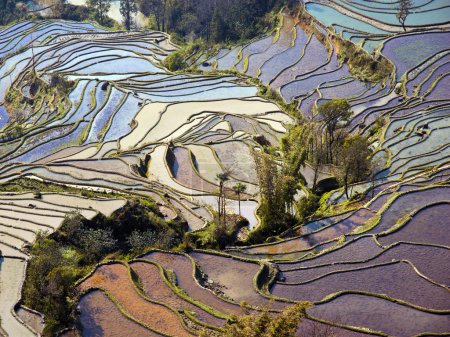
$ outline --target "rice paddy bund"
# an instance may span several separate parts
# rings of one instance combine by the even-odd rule
[[[69,212],[77,211],[88,220],[101,213],[107,217],[124,206],[128,195],[152,197],[166,219],[185,218],[188,232],[200,231],[213,217],[213,210],[217,208],[218,174],[230,172],[230,184],[241,183],[247,187],[240,206],[251,230],[259,225],[257,213],[259,187],[252,150],[260,146],[261,139],[275,147],[295,119],[278,104],[258,95],[259,90],[247,77],[255,78],[276,91],[286,103],[296,103],[306,118],[315,119],[317,107],[334,98],[347,98],[354,113],[346,128],[353,135],[369,135],[380,120],[384,121],[377,141],[370,144],[381,164],[371,181],[351,185],[349,197],[363,196],[356,208],[338,210],[349,201],[342,187],[327,194],[326,202],[334,212],[301,226],[298,236],[280,236],[277,241],[251,246],[227,247],[224,251],[196,250],[182,253],[154,249],[133,259],[102,262],[78,283],[78,321],[82,337],[107,336],[197,336],[204,330],[214,337],[232,315],[243,313],[240,304],[243,300],[254,310],[269,304],[277,312],[297,301],[310,301],[306,316],[296,332],[299,337],[327,330],[340,337],[385,336],[442,336],[450,334],[450,220],[450,47],[449,4],[444,0],[416,0],[403,28],[396,17],[396,1],[305,0],[304,19],[284,13],[278,30],[237,46],[191,55],[187,62],[203,72],[170,72],[162,65],[165,58],[179,48],[166,33],[151,31],[109,31],[95,24],[53,20],[20,22],[0,29],[0,184],[23,178],[90,191],[117,193],[117,198],[85,197],[71,193],[41,192],[0,192],[0,336],[15,337],[41,336],[45,316],[21,305],[21,291],[29,258],[27,251],[40,231],[55,232]],[[341,57],[343,44],[337,41],[352,41],[357,49],[390,62],[394,71],[380,81],[369,82]],[[61,76],[72,84],[64,95],[43,90]],[[42,81],[41,90],[23,83],[32,73]],[[302,170],[307,186],[312,186],[313,174],[307,165]],[[8,113],[13,104],[24,111],[20,116]],[[228,211],[237,213],[237,200],[229,200]],[[332,173],[320,171],[319,180],[328,179]],[[73,328],[57,336],[76,336]],[[24,98],[15,102],[13,92],[21,92]]]

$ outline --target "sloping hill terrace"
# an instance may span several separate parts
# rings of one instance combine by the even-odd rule
[[[154,250],[132,260],[102,263],[79,283],[79,316],[83,336],[195,336],[204,328],[213,336],[231,314],[241,313],[239,303],[243,300],[255,309],[273,302],[272,310],[277,311],[298,300],[313,303],[298,330],[298,337],[317,331],[331,331],[337,336],[399,336],[444,335],[450,334],[449,279],[450,240],[448,226],[450,213],[449,96],[449,56],[448,5],[443,1],[415,1],[415,11],[406,20],[405,29],[395,20],[395,1],[308,1],[301,16],[283,12],[282,26],[272,35],[261,37],[241,46],[192,56],[189,61],[206,72],[199,74],[169,73],[160,62],[177,48],[166,34],[157,32],[110,32],[89,24],[51,21],[19,23],[0,31],[0,183],[26,177],[81,188],[153,197],[167,219],[183,215],[191,232],[202,228],[212,216],[209,206],[216,207],[217,174],[230,169],[232,181],[247,185],[244,212],[255,227],[258,189],[251,149],[258,146],[258,135],[276,145],[293,119],[276,104],[258,96],[258,88],[241,77],[210,70],[233,70],[257,79],[277,91],[286,102],[296,99],[303,114],[314,119],[314,108],[334,97],[348,98],[354,114],[348,128],[352,133],[366,135],[380,117],[386,120],[379,139],[371,145],[382,163],[373,190],[369,181],[353,185],[350,192],[365,196],[356,208],[339,213],[339,203],[347,201],[342,188],[327,194],[330,216],[302,225],[302,236],[288,237],[276,242],[248,247],[229,247],[225,252],[197,251],[182,253]],[[30,193],[0,194],[0,248],[1,252],[0,333],[9,336],[33,336],[37,333],[15,313],[27,257],[23,250],[41,227],[56,229],[70,208],[78,208],[86,218],[121,207],[121,200],[90,200],[68,195],[45,194],[38,203]],[[368,82],[368,73],[344,56],[347,39],[374,55],[375,68],[382,72],[389,62],[391,71],[381,76],[382,81]],[[22,114],[12,113],[20,106]],[[72,336],[72,330],[61,335]]]

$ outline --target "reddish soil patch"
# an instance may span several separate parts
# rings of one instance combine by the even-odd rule
[[[162,305],[156,304],[148,301],[138,294],[131,281],[128,270],[123,264],[111,264],[101,266],[86,280],[80,286],[81,290],[86,290],[92,288],[99,288],[103,289],[109,293],[122,305],[124,310],[134,317],[148,326],[158,331],[163,331],[168,334],[181,337],[188,336],[194,336],[182,326],[180,318],[172,311]]]
[[[123,315],[111,300],[100,290],[95,290],[82,297],[79,303],[81,313],[79,319],[82,326],[82,337],[99,337],[103,336],[114,337],[132,336],[149,337],[160,337],[161,335],[147,329]],[[64,337],[73,336],[64,334]]]

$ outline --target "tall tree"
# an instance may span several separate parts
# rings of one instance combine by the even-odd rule
[[[338,127],[341,122],[348,122],[350,118],[352,113],[350,109],[351,107],[347,100],[343,99],[332,99],[318,108],[318,111],[322,119],[324,127],[326,131],[327,145],[327,162],[333,163],[333,146],[336,140],[335,133]]]
[[[402,26],[403,30],[406,31],[405,22],[407,18],[410,13],[411,7],[412,9],[412,4],[411,0],[400,0],[399,5],[397,8],[397,12],[396,16]]]
[[[247,186],[241,183],[237,183],[237,184],[233,186],[233,190],[236,194],[238,197],[238,203],[239,211],[239,215],[241,215],[241,194],[244,193],[245,193]]]
[[[294,196],[296,192],[296,185],[293,177],[284,173],[279,164],[270,154],[254,151],[253,154],[257,169],[256,171],[260,190],[260,206],[257,210],[261,220],[261,224],[257,231],[252,232],[253,238],[250,238],[254,241],[259,241],[262,233],[264,237],[275,235],[284,230],[292,223],[292,217],[288,211],[292,204]]]
[[[314,173],[312,190],[315,192],[320,169],[326,162],[326,154],[322,126],[318,123],[307,120],[302,120],[297,122],[299,124],[289,128],[289,132],[281,141],[281,146],[284,156],[284,168],[285,174],[292,176],[296,179],[301,179],[301,167],[307,164],[310,165]]]
[[[224,225],[226,221],[225,207],[226,205],[225,190],[225,182],[229,180],[229,174],[228,172],[224,172],[216,175],[216,177],[219,182],[219,208],[219,222],[222,221]]]
[[[87,5],[93,9],[94,9],[95,15],[96,18],[101,25],[103,25],[105,21],[105,19],[109,10],[110,9],[112,0],[88,0]]]
[[[138,1],[140,11],[147,17],[154,17],[156,25],[156,29],[160,31],[165,31],[165,19],[167,4],[167,0],[140,0]]]
[[[339,160],[341,168],[339,176],[344,186],[347,199],[349,200],[348,185],[363,180],[370,174],[370,151],[368,142],[366,138],[361,136],[354,136],[347,139],[344,143]]]
[[[322,135],[319,129],[317,124],[311,124],[310,127],[311,133],[309,138],[308,155],[308,162],[310,163],[314,173],[312,188],[313,192],[316,191],[319,174],[319,170],[320,170],[324,163],[324,158],[326,154]]]
[[[120,12],[123,17],[123,24],[128,31],[132,28],[133,24],[133,17],[137,12],[137,6],[135,0],[120,0]]]
[[[210,32],[210,36],[212,41],[218,43],[216,42],[221,42],[226,40],[227,36],[227,30],[226,23],[223,18],[219,10],[216,8],[214,12],[214,14],[211,21]]]

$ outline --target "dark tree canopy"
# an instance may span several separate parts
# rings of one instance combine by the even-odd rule
[[[144,14],[154,19],[156,29],[174,33],[180,37],[195,38],[203,38],[209,41],[216,42],[230,41],[251,38],[268,26],[267,21],[266,14],[273,10],[280,10],[285,1],[269,0],[224,0],[220,1],[214,0],[138,0],[139,9]]]
[[[126,29],[126,30],[130,30],[132,28],[133,24],[133,17],[137,12],[137,6],[135,0],[120,0],[120,12],[123,18],[123,24]]]
[[[99,22],[100,24],[104,24],[107,14],[111,6],[111,0],[88,0],[87,3],[89,7],[94,9],[96,18]]]

